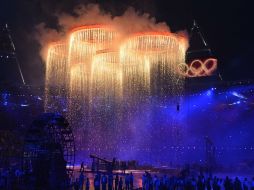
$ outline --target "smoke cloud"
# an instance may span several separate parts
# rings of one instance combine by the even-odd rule
[[[45,23],[41,23],[36,26],[36,38],[39,42],[42,48],[41,53],[42,58],[45,60],[46,55],[47,45],[51,42],[67,39],[70,30],[76,27],[84,25],[88,25],[101,24],[109,25],[113,27],[119,31],[123,39],[128,35],[132,33],[141,32],[171,32],[169,26],[164,22],[156,22],[155,18],[146,13],[140,13],[130,6],[121,16],[113,16],[111,13],[103,11],[98,4],[90,4],[85,6],[81,5],[77,6],[73,11],[73,14],[61,13],[55,13],[57,20],[58,29],[49,28]],[[177,33],[182,36],[187,36],[187,32],[183,31]]]

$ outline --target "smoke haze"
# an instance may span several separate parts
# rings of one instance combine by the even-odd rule
[[[58,29],[49,28],[45,23],[41,23],[36,26],[36,38],[39,42],[42,48],[41,53],[42,58],[46,59],[45,58],[47,48],[47,44],[51,42],[67,39],[70,30],[76,27],[84,25],[89,25],[100,24],[109,25],[116,29],[121,35],[122,39],[126,36],[132,33],[141,32],[171,32],[169,26],[164,22],[156,22],[156,18],[152,17],[147,13],[141,13],[137,11],[131,7],[127,8],[123,14],[119,16],[113,16],[111,13],[103,11],[98,4],[90,4],[85,6],[83,5],[79,5],[74,9],[73,14],[62,13],[55,13],[57,19]],[[187,32],[183,31],[178,33],[187,37]]]

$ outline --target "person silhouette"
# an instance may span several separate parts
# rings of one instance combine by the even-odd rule
[[[107,180],[107,178],[104,173],[101,179],[102,189],[102,190],[106,190]]]
[[[80,176],[79,177],[79,185],[82,190],[83,190],[83,189],[85,178],[84,172],[81,172]]]
[[[118,186],[118,190],[123,190],[123,181],[121,176],[119,182]]]
[[[249,188],[248,181],[246,177],[243,182],[243,190],[248,190]]]
[[[130,189],[133,190],[134,177],[131,171],[129,178],[130,184]]]
[[[84,162],[81,163],[80,172],[84,172],[84,168],[85,170],[84,166]]]
[[[251,190],[254,190],[254,176],[252,179],[251,186]]]
[[[94,189],[96,190],[100,190],[100,179],[98,175],[96,175],[94,181]]]
[[[111,172],[108,176],[108,190],[112,190],[113,188],[113,176]]]
[[[128,173],[125,177],[125,188],[126,190],[130,190],[130,177]]]
[[[115,190],[118,190],[119,178],[118,174],[116,174],[115,181]]]
[[[86,183],[86,190],[89,190],[90,188],[90,182],[89,178],[87,178]]]

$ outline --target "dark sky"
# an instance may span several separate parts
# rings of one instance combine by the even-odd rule
[[[36,83],[43,81],[43,73],[44,66],[38,55],[39,49],[38,43],[33,38],[34,26],[41,22],[45,22],[50,26],[54,27],[56,19],[53,14],[56,11],[70,12],[76,4],[99,3],[104,9],[109,11],[116,15],[121,14],[127,7],[132,6],[138,10],[149,13],[160,21],[165,21],[173,31],[185,29],[190,29],[194,18],[200,26],[204,36],[213,51],[214,55],[219,59],[219,71],[225,80],[254,79],[254,60],[253,62],[254,48],[253,46],[254,42],[254,13],[251,1],[237,0],[233,1],[213,0],[173,0],[130,0],[126,1],[114,0],[89,1],[85,0],[0,0],[0,22],[8,22],[13,32],[13,36],[16,46],[18,55],[27,80]]]

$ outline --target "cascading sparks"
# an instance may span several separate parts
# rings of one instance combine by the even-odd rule
[[[116,51],[114,51],[106,49],[107,50],[98,51],[96,55],[94,57],[92,64],[92,68],[91,93],[91,97],[95,99],[106,99],[103,101],[118,101],[121,99],[122,93],[122,69],[120,63],[119,57],[119,53]]]
[[[91,102],[90,106],[91,120],[91,125],[94,133],[98,136],[108,132],[108,138],[112,137],[112,142],[114,134],[110,132],[116,126],[120,125],[119,121],[121,120],[121,106],[120,106],[122,98],[122,71],[121,66],[119,60],[119,54],[117,50],[106,49],[97,52],[93,59],[92,63],[91,86],[90,92]],[[107,138],[101,137],[100,143],[104,143],[107,144]],[[96,145],[98,142],[93,141],[92,146]],[[102,133],[102,129],[104,129]]]
[[[184,75],[179,74],[179,65],[185,62],[185,53],[187,49],[187,39],[175,34],[163,32],[149,32],[133,34],[120,40],[121,33],[110,26],[100,25],[93,25],[89,26],[84,26],[73,29],[69,34],[68,43],[55,43],[49,46],[46,69],[45,111],[53,111],[62,112],[62,107],[55,103],[57,99],[52,99],[50,86],[56,86],[60,89],[65,88],[68,93],[60,91],[56,95],[66,97],[67,102],[66,106],[68,119],[73,127],[76,135],[77,146],[83,146],[85,143],[85,148],[91,148],[104,146],[109,147],[109,143],[116,144],[131,141],[131,137],[135,137],[142,132],[142,135],[148,136],[149,131],[145,130],[148,125],[153,125],[150,119],[151,109],[151,97],[161,97],[166,98],[172,95],[180,96],[184,81]],[[146,120],[140,128],[134,127],[129,128],[125,125],[131,125],[133,118],[139,114],[144,116],[146,111]],[[110,143],[107,138],[111,139]]]
[[[171,86],[176,84],[171,81],[175,76],[179,76],[177,72],[177,65],[184,62],[185,58],[185,54],[187,47],[187,41],[182,38],[171,33],[153,32],[147,32],[145,33],[141,33],[135,34],[127,40],[121,47],[121,53],[120,57],[123,64],[124,76],[125,74],[124,80],[127,93],[134,90],[134,92],[140,91],[148,94],[156,88],[155,92],[152,92],[152,94],[156,94],[161,93],[158,91],[166,91]]]
[[[71,31],[70,38],[69,51],[68,60],[71,72],[70,81],[70,91],[69,116],[69,120],[76,120],[77,116],[77,109],[79,114],[79,118],[85,119],[88,123],[89,117],[89,107],[90,99],[89,94],[91,82],[91,69],[93,57],[98,50],[107,48],[111,46],[116,35],[115,31],[108,27],[103,25],[93,25],[91,26],[84,26],[76,28]]]
[[[71,81],[75,79],[76,88],[72,88],[72,82],[70,83],[70,87],[72,90],[79,89],[85,89],[87,96],[88,94],[90,81],[91,69],[92,59],[96,52],[96,51],[110,47],[116,35],[114,31],[105,26],[99,25],[94,25],[92,26],[85,26],[76,28],[71,32],[70,37],[70,43],[68,60],[70,67],[70,71],[75,64],[79,64],[80,72],[77,76],[73,70],[71,77]],[[82,75],[82,77],[78,75]]]
[[[45,111],[57,111],[57,105],[55,105],[58,101],[55,99],[58,97],[66,96],[66,89],[68,82],[69,78],[68,73],[68,55],[67,57],[68,48],[67,44],[64,42],[54,42],[49,45],[47,58],[46,67],[45,91],[45,103],[44,107]]]
[[[137,131],[142,131],[142,133],[146,138],[141,141],[148,143],[151,141],[151,132],[148,130],[151,126],[156,125],[152,119],[153,110],[150,97],[159,97],[160,102],[159,104],[163,103],[172,95],[176,96],[176,100],[172,100],[176,102],[183,88],[184,78],[178,74],[177,65],[185,61],[185,52],[187,48],[187,41],[183,39],[183,38],[171,33],[159,32],[146,32],[144,33],[140,33],[134,34],[130,37],[121,45],[120,52],[120,57],[123,68],[123,89],[124,99],[128,101],[128,104],[124,108],[125,115],[127,116],[127,127],[131,126],[130,132],[127,138],[131,138],[135,140],[139,138],[136,134],[141,134]],[[145,118],[142,126],[132,127],[133,120],[137,115],[141,115]],[[172,120],[172,127],[174,121]]]

